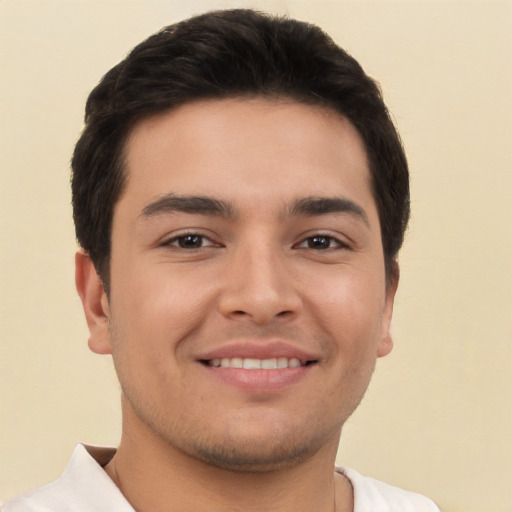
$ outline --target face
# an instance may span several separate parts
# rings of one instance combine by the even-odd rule
[[[341,428],[366,391],[377,357],[387,354],[392,347],[388,332],[395,286],[386,285],[379,221],[363,144],[355,128],[336,112],[292,102],[255,99],[197,101],[138,123],[126,147],[127,186],[115,209],[113,218],[110,297],[106,297],[86,258],[78,259],[77,281],[91,328],[90,346],[95,352],[112,353],[124,395],[125,415],[132,417],[129,429],[149,432],[170,447],[206,463],[225,468],[275,468],[311,457],[325,448],[335,453]]]

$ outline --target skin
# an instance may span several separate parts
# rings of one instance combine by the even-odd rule
[[[352,511],[352,490],[346,479],[332,472],[342,426],[359,403],[369,383],[377,359],[393,348],[389,332],[396,281],[386,284],[380,227],[363,143],[353,125],[334,111],[291,101],[254,98],[194,102],[144,120],[135,126],[126,146],[127,186],[113,213],[110,296],[106,295],[87,253],[76,254],[76,281],[90,330],[89,346],[95,353],[112,354],[122,388],[123,434],[119,449],[106,470],[138,512],[167,510],[167,502],[177,511],[216,510]],[[247,387],[220,379],[199,360],[220,347],[248,344],[266,346],[276,340],[315,359],[295,380],[271,388],[253,382]],[[200,211],[188,199],[178,207],[163,197],[207,197],[223,203],[222,212]],[[337,199],[334,209],[303,207],[313,198]]]

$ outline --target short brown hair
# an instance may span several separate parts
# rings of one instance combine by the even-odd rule
[[[376,82],[366,75],[360,65],[317,26],[287,18],[272,16],[250,10],[237,9],[211,12],[168,26],[135,47],[125,59],[109,71],[91,93],[86,103],[85,128],[76,145],[72,161],[72,186],[74,218],[78,243],[89,253],[108,293],[111,230],[114,207],[122,192],[126,180],[123,158],[127,137],[137,122],[150,115],[194,100],[245,96],[286,97],[305,103],[328,106],[349,119],[359,132],[364,142],[370,166],[374,196],[379,214],[387,277],[394,277],[396,256],[402,244],[409,215],[409,182],[407,162],[399,136],[389,115]]]

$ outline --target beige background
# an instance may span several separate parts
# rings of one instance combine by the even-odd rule
[[[379,80],[405,142],[411,163],[413,217],[402,258],[402,278],[394,321],[395,351],[380,363],[366,399],[346,427],[338,461],[385,481],[428,494],[447,512],[512,512],[512,204],[512,2],[294,1],[46,1],[0,0],[1,83],[0,192],[0,501],[57,476],[63,468],[77,440],[115,445],[119,436],[119,392],[109,359],[88,353],[86,328],[73,284],[74,237],[71,216],[68,179],[70,153],[81,128],[84,99],[97,80],[135,44],[164,25],[212,7],[255,6],[319,23]]]

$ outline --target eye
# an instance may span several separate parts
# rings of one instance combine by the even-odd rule
[[[308,237],[298,244],[298,248],[304,248],[318,250],[324,250],[340,248],[345,248],[348,246],[339,240],[331,236],[319,234],[312,236]]]
[[[194,233],[190,233],[182,235],[172,238],[162,245],[178,247],[184,249],[197,249],[209,246],[215,245],[210,239],[203,235],[198,234]]]

